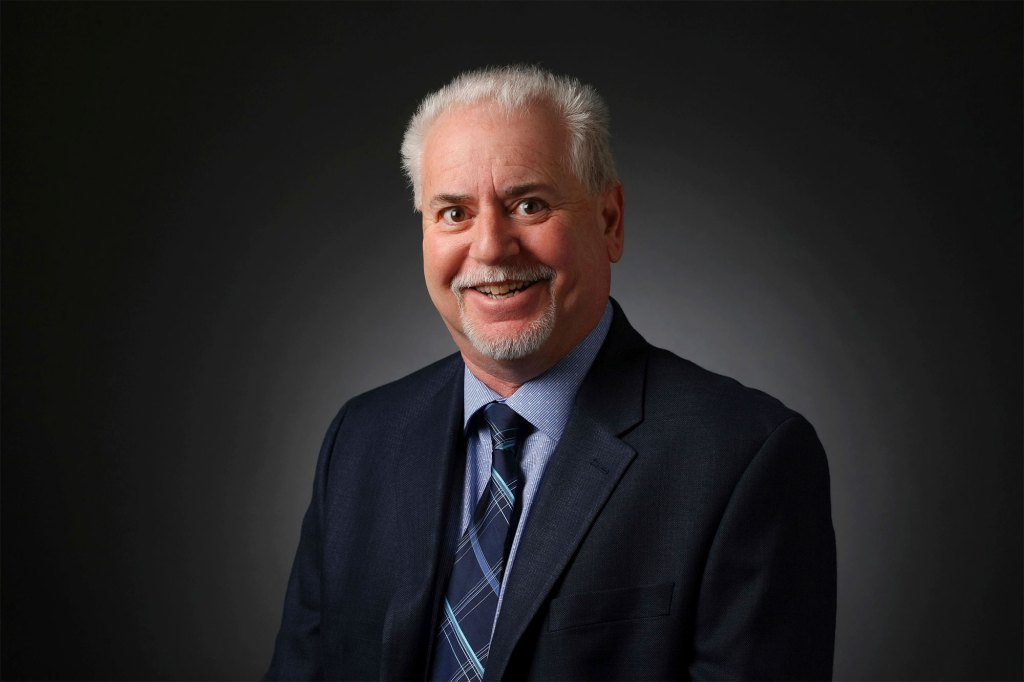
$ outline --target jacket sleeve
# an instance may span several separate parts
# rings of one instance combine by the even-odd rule
[[[271,663],[263,680],[320,680],[324,678],[320,629],[321,605],[322,530],[324,523],[325,489],[331,455],[345,411],[344,407],[332,423],[326,435],[319,455],[315,473],[312,498],[302,522],[300,538],[286,593],[282,620]]]
[[[689,672],[694,679],[832,679],[836,602],[836,548],[831,516],[829,475],[825,453],[810,423],[795,415],[780,424],[762,445],[735,486],[713,541],[698,598],[693,659]]]

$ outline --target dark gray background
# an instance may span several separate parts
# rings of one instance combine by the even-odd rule
[[[835,673],[838,678],[1018,678],[1022,677],[1021,232],[1021,4],[516,4],[512,5],[32,4],[2,3],[3,290],[2,663],[4,678],[254,679],[268,663],[320,437],[344,399],[420,367],[454,349],[421,284],[418,226],[399,167],[399,136],[419,97],[465,68],[512,61],[536,62],[596,84],[612,107],[614,142],[627,195],[626,254],[614,272],[614,294],[649,341],[778,396],[814,422],[829,454],[839,557],[839,603]]]

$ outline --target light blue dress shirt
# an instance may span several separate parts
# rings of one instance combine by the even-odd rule
[[[476,505],[490,478],[492,454],[490,430],[482,419],[473,421],[472,417],[480,408],[493,401],[504,402],[534,427],[522,446],[521,459],[525,482],[522,494],[522,510],[507,562],[494,621],[501,609],[505,585],[511,572],[523,529],[527,523],[530,509],[547,465],[564,431],[575,396],[607,335],[612,319],[612,307],[609,301],[598,324],[585,339],[548,371],[524,384],[506,400],[484,384],[466,367],[464,373],[464,426],[467,436],[467,453],[459,537],[464,534],[471,520]]]

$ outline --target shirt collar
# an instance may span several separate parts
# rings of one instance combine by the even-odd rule
[[[504,402],[529,422],[538,430],[558,443],[567,422],[575,395],[606,337],[612,321],[612,307],[609,301],[597,326],[574,348],[548,371],[522,385],[513,395],[505,399],[481,382],[466,365],[464,372],[464,428],[468,428],[469,420],[483,406],[494,401]]]

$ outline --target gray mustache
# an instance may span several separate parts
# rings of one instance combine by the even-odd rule
[[[551,267],[540,265],[519,267],[515,266],[485,266],[477,269],[472,272],[456,276],[452,281],[451,288],[456,297],[461,298],[461,293],[463,289],[489,284],[496,284],[511,281],[525,281],[529,282],[542,281],[554,281],[556,274]]]

